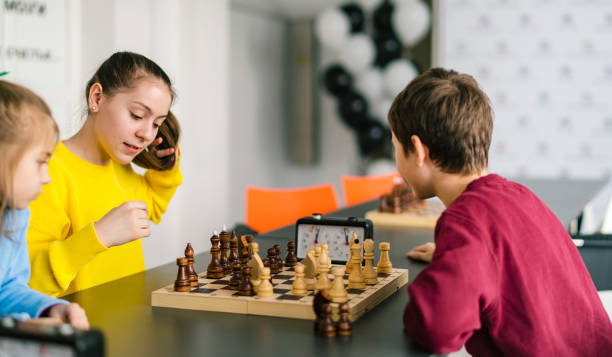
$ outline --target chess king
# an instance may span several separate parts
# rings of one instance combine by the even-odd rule
[[[44,187],[40,196],[31,204],[31,220],[27,238],[32,269],[30,284],[32,288],[51,295],[63,295],[145,270],[144,259],[140,238],[150,236],[149,221],[159,222],[182,179],[179,167],[180,156],[178,147],[179,125],[170,108],[174,98],[174,91],[168,75],[155,63],[142,55],[119,51],[103,62],[87,84],[85,94],[87,112],[84,125],[74,136],[58,144],[49,163],[51,183]],[[147,169],[143,176],[137,173],[131,167],[132,162]]]

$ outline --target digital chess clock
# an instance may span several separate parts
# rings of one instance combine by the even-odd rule
[[[296,225],[296,234],[295,238],[296,246],[296,254],[299,259],[305,258],[307,250],[323,244],[328,244],[328,254],[333,263],[344,263],[350,258],[350,238],[354,234],[361,244],[365,238],[373,238],[373,223],[369,219],[353,217],[344,218],[332,217],[324,217],[320,214],[314,214],[310,217],[304,217],[297,220]]]

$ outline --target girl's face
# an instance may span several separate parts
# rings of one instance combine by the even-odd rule
[[[49,139],[35,144],[24,153],[16,168],[13,184],[13,195],[11,197],[16,209],[25,209],[29,204],[33,200],[40,194],[43,186],[51,181],[48,171],[48,163],[53,151],[55,145],[54,141]]]
[[[151,144],[156,137],[159,127],[165,119],[170,108],[172,99],[170,90],[164,82],[156,78],[148,76],[135,81],[134,87],[119,91],[110,97],[102,95],[99,100],[99,110],[96,115],[94,127],[98,142],[106,153],[113,159],[122,164],[130,163],[136,156]]]

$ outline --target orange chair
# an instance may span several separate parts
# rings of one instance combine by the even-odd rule
[[[375,199],[380,197],[380,195],[390,193],[395,179],[400,177],[399,173],[393,171],[393,173],[371,176],[349,176],[345,175],[341,176],[341,182],[345,204],[348,206],[354,205]]]
[[[333,185],[331,183],[316,186],[282,189],[263,188],[248,186],[246,192],[246,225],[260,233],[269,231],[294,223],[299,218],[316,213],[326,214],[339,208],[335,190]]]

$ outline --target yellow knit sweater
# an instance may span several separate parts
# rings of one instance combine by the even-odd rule
[[[178,161],[173,169],[166,171],[147,170],[144,175],[136,174],[130,165],[121,165],[111,160],[106,166],[92,164],[72,153],[60,141],[48,166],[52,182],[44,187],[39,197],[30,204],[31,218],[27,237],[32,271],[30,285],[34,289],[49,295],[61,296],[145,270],[141,239],[119,246],[107,248],[99,242],[93,223],[101,218],[113,208],[127,201],[140,200],[147,204],[149,219],[156,223],[160,223],[161,217],[182,179]]]

